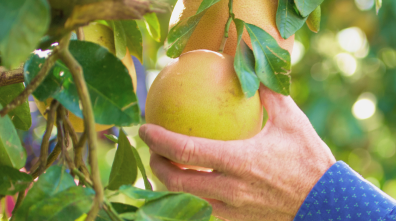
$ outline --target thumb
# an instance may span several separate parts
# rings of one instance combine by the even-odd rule
[[[270,89],[262,84],[260,84],[259,92],[260,96],[261,102],[268,114],[269,120],[275,123],[281,119],[284,121],[293,117],[297,115],[303,114],[303,113],[290,96],[286,96],[275,92]]]

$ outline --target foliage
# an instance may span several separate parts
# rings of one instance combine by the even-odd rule
[[[22,104],[13,110],[8,113],[8,115],[11,119],[16,129],[24,130],[28,130],[31,126],[31,117],[29,105],[27,98]],[[17,83],[19,84],[14,84],[0,87],[0,94],[3,94],[0,98],[0,105],[5,106],[13,100],[17,95],[23,91],[25,87],[24,87],[23,83]]]
[[[95,220],[210,220],[211,208],[207,202],[192,195],[165,191],[155,192],[151,190],[165,190],[151,172],[148,165],[149,155],[147,147],[136,134],[137,125],[143,122],[137,96],[133,91],[130,75],[121,61],[127,51],[151,69],[161,67],[159,61],[167,55],[172,58],[178,57],[182,52],[189,38],[205,12],[220,0],[203,0],[195,15],[180,22],[166,34],[169,13],[156,13],[146,4],[125,4],[125,2],[88,0],[67,2],[55,0],[18,0],[0,2],[0,43],[1,65],[9,69],[17,67],[24,61],[25,87],[22,83],[0,87],[0,109],[17,100],[17,107],[0,118],[0,195],[15,195],[18,191],[21,197],[28,190],[25,198],[15,210],[12,220],[84,220],[95,206],[98,184],[92,172],[100,170],[102,183],[107,184],[103,204]],[[234,66],[246,97],[254,96],[261,82],[276,92],[291,96],[308,116],[318,133],[331,148],[337,159],[345,161],[366,178],[392,195],[395,181],[396,123],[396,91],[394,85],[396,81],[396,30],[394,22],[396,18],[396,1],[383,1],[384,6],[375,18],[375,10],[359,12],[354,1],[290,0],[279,0],[276,16],[276,24],[283,39],[295,35],[297,43],[293,49],[304,55],[301,61],[293,60],[293,55],[280,47],[273,37],[263,30],[234,17],[231,10],[230,17],[237,27],[238,43]],[[86,96],[90,97],[95,123],[121,125],[120,131],[107,131],[117,135],[107,135],[111,142],[100,137],[98,147],[92,147],[89,139],[89,156],[94,150],[99,152],[99,166],[94,163],[85,168],[84,136],[79,134],[75,137],[67,125],[67,114],[56,116],[57,127],[48,143],[48,162],[68,165],[69,169],[59,166],[51,166],[34,182],[32,176],[18,170],[24,167],[33,173],[41,163],[34,165],[33,156],[41,155],[43,122],[32,109],[33,125],[27,96],[20,100],[17,95],[32,90],[35,97],[41,100],[54,98],[70,112],[85,119],[87,115],[83,111],[79,84],[73,72],[79,68],[72,68],[64,57],[64,51],[69,51],[83,72],[83,82],[87,84]],[[76,39],[76,34],[71,41],[67,38],[71,31],[92,21],[100,22],[113,29],[116,52],[116,57],[101,46]],[[341,30],[353,26],[362,31],[364,51],[349,51],[341,46]],[[368,91],[376,107],[375,113],[367,119],[360,119],[353,114],[353,105],[368,93],[363,93]],[[320,21],[321,31],[315,35],[303,24],[318,6],[323,9]],[[35,86],[35,78],[41,74],[50,53],[57,55],[54,66],[50,65],[44,81]],[[356,65],[355,71],[348,75],[343,68],[350,66],[344,63],[339,54],[349,56]],[[248,32],[253,46],[251,50],[241,38],[244,29]],[[67,146],[74,146],[75,159],[68,159]],[[71,142],[60,142],[54,137],[71,136]],[[376,12],[382,6],[382,0],[375,0]],[[157,60],[157,49],[165,43],[166,52],[159,50]],[[91,13],[100,9],[104,13]],[[147,190],[136,188],[132,185],[143,187]],[[157,62],[158,67],[149,65]],[[293,64],[292,79],[290,73]],[[29,155],[27,162],[26,149]]]

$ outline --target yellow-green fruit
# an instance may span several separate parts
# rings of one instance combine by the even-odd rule
[[[83,27],[84,37],[85,37],[85,41],[89,41],[100,45],[108,49],[111,53],[115,54],[115,50],[114,35],[112,30],[107,26],[97,23],[91,23],[90,25]],[[121,60],[128,70],[132,80],[134,91],[136,92],[137,83],[135,67],[132,59],[129,53],[128,48],[125,56]],[[76,132],[84,132],[84,124],[82,119],[78,117],[71,113],[69,113],[69,118]],[[35,99],[36,104],[40,112],[43,114],[50,104],[53,99],[47,99],[46,102],[42,102]],[[109,125],[95,124],[95,131],[102,131],[108,129],[114,125]],[[48,116],[42,115],[46,118]]]
[[[319,5],[308,17],[306,21],[306,23],[309,28],[312,32],[318,33],[320,29],[321,13],[321,9]]]
[[[158,125],[175,132],[187,135],[219,140],[237,140],[251,138],[261,130],[263,109],[257,92],[252,98],[246,98],[241,88],[240,83],[234,69],[232,56],[225,54],[207,50],[197,50],[182,54],[182,55],[163,69],[154,81],[148,93],[146,104],[146,122]]]
[[[235,17],[251,24],[258,26],[267,32],[276,39],[279,45],[291,53],[294,41],[294,35],[285,40],[281,37],[276,25],[276,13],[278,4],[278,0],[233,0],[233,10]],[[228,4],[229,0],[220,0],[220,2],[216,3],[207,10],[189,39],[187,44],[183,52],[200,49],[206,49],[214,51],[218,51],[220,47],[224,34],[225,25],[229,16]],[[188,18],[196,13],[202,0],[178,0],[172,13],[170,21],[169,28],[175,26],[178,22]],[[225,46],[224,53],[234,56],[236,51],[237,43],[237,35],[234,23],[232,23],[229,30],[229,36]],[[245,29],[243,36],[243,40],[247,43],[250,48],[252,47],[249,35]]]

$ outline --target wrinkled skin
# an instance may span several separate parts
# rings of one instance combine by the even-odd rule
[[[290,96],[285,96],[275,93],[261,85],[260,90],[261,102],[268,112],[269,118],[263,130],[253,138],[245,140],[229,141],[220,141],[194,137],[174,133],[156,125],[146,124],[141,127],[139,133],[141,137],[148,145],[152,153],[150,162],[153,172],[166,186],[171,191],[178,191],[190,193],[206,199],[213,207],[213,215],[229,220],[247,220],[251,221],[264,220],[293,220],[299,208],[310,191],[327,169],[336,162],[330,150],[317,134],[304,113],[299,109]],[[171,161],[182,164],[192,165],[214,169],[212,173],[190,170],[183,170],[171,163]]]

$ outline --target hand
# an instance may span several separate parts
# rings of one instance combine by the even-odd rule
[[[310,191],[327,169],[336,162],[330,150],[317,134],[305,115],[294,102],[291,97],[278,94],[261,85],[259,90],[262,103],[269,115],[269,119],[261,132],[251,139],[230,141],[219,141],[187,136],[171,132],[159,126],[146,124],[141,127],[139,131],[140,136],[147,144],[152,152],[150,164],[154,174],[163,182],[170,191],[180,191],[190,193],[205,199],[213,206],[213,215],[230,220],[250,220],[254,221],[263,220],[292,220]],[[183,170],[171,163],[171,161],[184,164],[210,168],[214,169],[212,173],[190,170]]]

